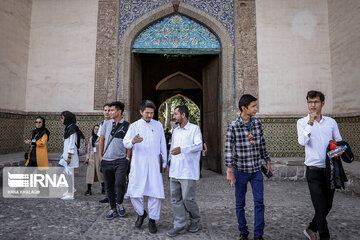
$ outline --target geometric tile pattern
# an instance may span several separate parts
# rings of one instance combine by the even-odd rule
[[[143,15],[161,6],[171,2],[171,0],[159,0],[155,1],[149,0],[140,1],[136,0],[127,0],[125,1],[120,1],[119,24],[119,34],[118,41],[120,46],[120,44],[123,36],[127,28],[137,19]],[[228,31],[231,38],[234,43],[234,7],[233,0],[181,0],[183,2],[210,14],[221,22]]]
[[[160,20],[147,28],[136,38],[132,47],[133,48],[142,48],[140,49],[149,48],[197,48],[195,49],[203,48],[207,49],[220,48],[220,44],[216,36],[212,33],[206,28],[202,25],[188,18],[178,14],[175,14]]]
[[[297,139],[297,132],[296,125],[298,118],[261,118],[265,136],[267,149],[271,157],[304,157],[304,147],[298,144]],[[360,161],[360,117],[344,117],[340,118],[334,118],[338,124],[339,130],[343,140],[349,143],[354,154],[356,160]]]
[[[266,142],[266,146],[269,153],[270,157],[304,157],[304,149],[297,141],[297,134],[296,125],[298,118],[272,118],[261,118]],[[27,148],[24,143],[24,140],[31,137],[31,131],[35,128],[34,123],[35,118],[38,114],[26,114],[0,113],[0,128],[3,132],[0,135],[0,154],[23,151]],[[355,117],[348,117],[336,118],[342,138],[350,144],[356,160],[360,161],[360,116]],[[40,114],[40,115],[46,119],[46,126],[51,133],[48,148],[48,152],[61,152],[63,147],[63,138],[64,126],[60,121],[60,113],[56,114]],[[91,113],[82,113],[77,115],[77,124],[86,137],[86,144],[91,134],[92,128],[95,124],[99,124],[103,122],[103,116],[101,113],[97,114]]]

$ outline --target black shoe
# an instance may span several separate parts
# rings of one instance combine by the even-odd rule
[[[149,219],[149,225],[148,223],[149,228],[149,232],[153,234],[155,234],[157,232],[157,228],[156,225],[155,220],[151,219]]]
[[[109,199],[107,197],[105,198],[104,199],[99,201],[101,203],[109,203]]]
[[[248,240],[248,234],[240,234],[240,240]]]
[[[87,190],[85,193],[85,195],[92,195],[92,194],[91,190]]]
[[[135,227],[137,228],[141,228],[142,225],[144,220],[147,216],[147,213],[144,209],[144,214],[142,216],[138,215],[138,217],[135,223]]]
[[[257,237],[254,237],[254,240],[263,240],[265,239],[261,236]]]

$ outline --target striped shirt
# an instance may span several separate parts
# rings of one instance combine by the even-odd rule
[[[264,159],[266,161],[270,161],[266,148],[265,140],[260,120],[255,117],[251,117],[251,125],[249,129],[240,117],[239,117],[230,123],[227,130],[225,145],[225,165],[228,167],[233,167],[239,170],[247,173],[251,173],[259,171],[261,166],[261,159]],[[252,135],[252,140],[248,137]]]

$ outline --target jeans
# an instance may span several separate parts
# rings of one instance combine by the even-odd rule
[[[111,209],[116,209],[116,203],[122,204],[124,197],[126,189],[126,178],[127,170],[129,165],[129,161],[125,158],[119,159],[112,161],[108,161],[102,160],[101,163],[102,170],[105,180],[106,192],[109,199]]]
[[[319,231],[320,238],[321,240],[330,239],[330,236],[326,218],[331,209],[334,195],[334,190],[328,189],[326,185],[326,173],[324,169],[314,170],[307,168],[306,175],[307,180],[310,192],[311,198],[315,211],[315,215],[312,220],[313,221],[309,224],[309,228],[314,232]]]
[[[238,221],[238,228],[241,234],[249,234],[247,224],[245,217],[245,211],[244,209],[246,201],[245,200],[247,189],[247,185],[249,181],[252,188],[254,203],[254,219],[255,217],[254,226],[254,237],[258,237],[263,235],[263,231],[265,226],[264,217],[264,211],[265,209],[263,201],[263,192],[264,192],[262,171],[258,171],[253,173],[247,173],[234,169],[234,173],[236,181],[235,184],[236,209],[236,213]]]

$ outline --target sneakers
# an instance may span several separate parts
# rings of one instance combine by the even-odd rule
[[[141,228],[142,225],[144,220],[147,216],[147,213],[144,209],[144,212],[142,216],[138,215],[138,217],[135,223],[135,227],[137,228]]]
[[[69,192],[67,190],[63,195],[63,197],[69,194]],[[73,193],[75,193],[77,191],[74,187],[73,189]]]
[[[155,234],[157,232],[157,228],[156,225],[155,220],[151,219],[149,219],[149,223],[148,228],[149,226],[149,232],[153,234]]]
[[[240,234],[240,238],[238,239],[243,240],[248,240],[248,234]]]
[[[125,208],[121,205],[117,204],[117,212],[120,217],[124,217],[126,214]]]
[[[317,234],[310,229],[308,228],[306,228],[303,232],[306,237],[310,240],[317,240]]]
[[[265,239],[261,236],[257,236],[259,237],[254,237],[254,240],[263,240]]]
[[[108,213],[105,218],[107,220],[112,220],[114,218],[118,216],[118,215],[117,211],[116,211],[112,209],[108,212]]]
[[[62,196],[64,197],[60,198],[63,200],[74,200],[74,194],[72,193],[68,193]]]
[[[190,232],[194,233],[198,231],[199,231],[199,226],[197,222],[191,222],[191,224],[189,226],[187,230]]]
[[[167,232],[166,235],[170,237],[174,237],[181,233],[184,229],[184,227],[180,227],[178,228],[174,228]]]

